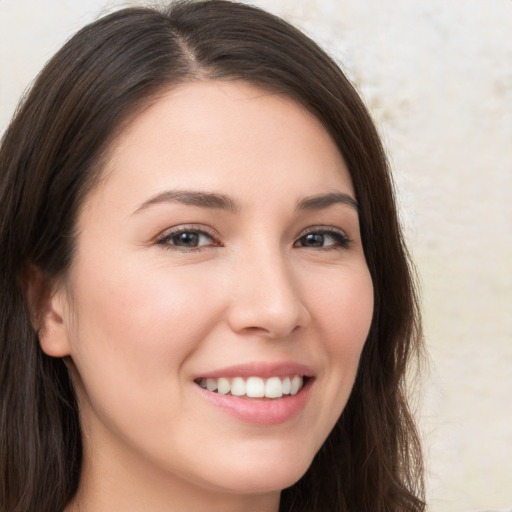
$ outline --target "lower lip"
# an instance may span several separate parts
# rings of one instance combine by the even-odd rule
[[[297,416],[304,408],[308,400],[313,381],[315,379],[309,378],[299,392],[295,395],[286,396],[282,398],[274,399],[265,399],[243,398],[230,395],[224,395],[209,391],[197,385],[196,386],[201,395],[212,404],[228,414],[243,422],[252,424],[263,425],[275,425],[287,422]]]

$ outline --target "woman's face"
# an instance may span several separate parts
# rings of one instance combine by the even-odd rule
[[[186,84],[173,89],[135,117],[114,141],[103,181],[88,195],[78,218],[76,256],[66,281],[53,298],[54,318],[60,318],[43,339],[43,348],[52,355],[69,355],[80,408],[85,447],[83,481],[102,477],[102,486],[127,484],[133,491],[143,482],[164,482],[179,502],[179,490],[189,489],[192,494],[273,495],[300,479],[342,412],[351,391],[373,312],[373,289],[362,248],[353,185],[343,158],[321,123],[285,95],[267,92],[246,83],[209,81]]]

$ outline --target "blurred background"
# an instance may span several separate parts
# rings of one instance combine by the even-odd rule
[[[428,499],[431,512],[512,509],[512,36],[512,0],[259,0],[252,2],[278,14],[304,29],[339,62],[361,93],[373,115],[388,150],[396,182],[402,220],[421,281],[426,341],[430,356],[418,395],[418,412],[428,463]],[[4,131],[20,97],[46,61],[80,27],[114,8],[145,3],[95,0],[0,0],[0,133]]]

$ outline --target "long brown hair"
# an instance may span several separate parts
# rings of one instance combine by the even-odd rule
[[[53,512],[63,510],[78,488],[82,455],[81,434],[76,401],[64,361],[46,356],[41,350],[21,282],[29,268],[37,267],[49,281],[65,274],[73,258],[75,221],[83,198],[100,177],[103,158],[113,136],[127,117],[149,102],[161,91],[183,81],[214,79],[242,80],[289,95],[312,112],[332,135],[349,168],[360,208],[360,225],[365,254],[374,285],[375,312],[352,394],[344,412],[303,478],[281,493],[281,512],[372,511],[424,511],[421,447],[405,394],[406,369],[421,347],[419,314],[410,265],[398,223],[390,175],[379,137],[359,96],[335,63],[310,39],[284,21],[255,7],[219,0],[175,3],[165,9],[127,8],[104,17],[82,29],[47,63],[4,135],[0,150],[0,511],[5,512]]]

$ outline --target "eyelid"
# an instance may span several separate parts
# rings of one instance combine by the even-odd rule
[[[344,230],[340,228],[334,226],[318,225],[314,225],[316,226],[311,226],[305,229],[300,233],[299,238],[310,233],[322,232],[323,233],[334,233],[342,235],[348,238],[348,236]]]
[[[321,225],[317,226],[313,226],[309,227],[301,232],[299,236],[294,243],[294,245],[302,238],[310,234],[314,233],[323,234],[334,235],[341,238],[343,240],[337,245],[332,245],[320,248],[325,250],[338,248],[344,249],[348,248],[352,241],[345,231],[343,229],[332,226],[324,226]]]
[[[167,249],[185,252],[192,252],[222,246],[219,236],[213,229],[208,226],[195,224],[182,224],[168,228],[155,237],[155,243],[162,246]],[[351,240],[343,229],[332,226],[325,226],[320,225],[316,226],[311,226],[302,231],[293,244],[295,246],[301,239],[309,234],[315,233],[327,235],[333,235],[342,239],[338,243],[319,248],[320,249],[347,248],[351,242]],[[169,243],[170,238],[185,232],[194,232],[200,234],[205,235],[212,240],[212,244],[202,245],[195,247],[187,247],[176,245]]]
[[[187,252],[198,251],[222,245],[216,232],[211,228],[207,226],[195,224],[182,224],[169,228],[168,228],[155,237],[155,243],[169,250],[174,250],[182,252]],[[193,232],[207,236],[212,240],[212,244],[188,248],[175,245],[167,242],[173,237],[181,233],[185,233],[188,232]]]

